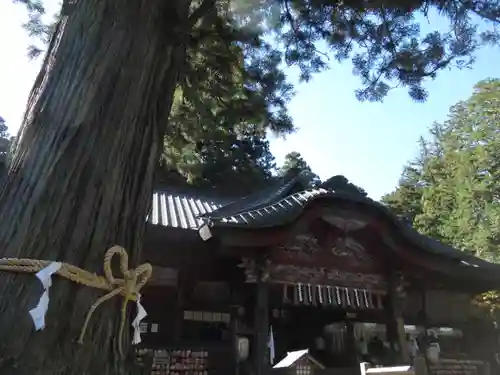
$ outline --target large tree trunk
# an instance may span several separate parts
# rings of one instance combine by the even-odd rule
[[[70,12],[60,23],[29,102],[22,134],[11,172],[0,200],[0,257],[16,257],[63,261],[102,275],[103,254],[111,246],[117,244],[127,248],[134,267],[138,260],[147,212],[151,202],[153,174],[158,161],[164,127],[167,122],[179,69],[183,62],[186,33],[178,32],[187,18],[191,0],[81,0],[72,3]],[[106,302],[97,309],[90,322],[83,346],[76,342],[88,308],[103,292],[56,277],[50,290],[51,301],[45,330],[36,333],[28,311],[36,305],[43,289],[34,275],[1,273],[0,278],[0,375],[125,374],[130,370],[117,353],[120,297]]]

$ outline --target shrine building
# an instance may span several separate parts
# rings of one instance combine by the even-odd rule
[[[295,352],[307,353],[308,370],[296,371],[302,375],[318,372],[347,375],[359,374],[360,344],[379,336],[390,354],[385,360],[395,364],[409,364],[407,335],[426,335],[431,330],[439,335],[442,357],[450,360],[491,361],[490,352],[474,353],[475,340],[493,340],[484,345],[493,352],[498,344],[496,332],[487,327],[480,331],[478,314],[471,301],[474,296],[500,287],[500,267],[422,235],[392,213],[383,205],[358,192],[337,187],[339,175],[312,189],[305,188],[298,176],[286,176],[267,188],[244,197],[229,197],[174,188],[155,191],[143,251],[143,260],[153,264],[153,277],[143,292],[142,302],[148,314],[141,327],[143,342],[137,349],[137,360],[153,375],[261,375],[279,371],[273,367]]]

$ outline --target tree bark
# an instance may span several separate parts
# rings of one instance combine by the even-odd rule
[[[158,160],[179,71],[184,59],[186,33],[180,32],[187,22],[191,0],[87,0],[73,2],[70,13],[61,20],[30,98],[12,168],[0,197],[0,256],[64,261],[101,275],[104,251],[116,244],[125,247],[130,254],[132,268],[137,265],[148,210],[151,202],[153,175]],[[105,293],[54,276],[50,293],[50,301],[45,330],[36,333],[28,311],[36,305],[42,293],[42,287],[34,275],[0,272],[0,375],[125,374],[130,372],[130,366],[118,356],[118,330],[120,298],[105,302],[95,312],[90,322],[83,346],[76,343],[85,315],[93,302]],[[124,337],[130,343],[128,331]]]

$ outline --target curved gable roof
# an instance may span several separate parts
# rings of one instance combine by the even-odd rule
[[[337,205],[354,204],[357,210],[365,211],[370,215],[380,217],[415,247],[430,254],[456,262],[458,272],[469,271],[472,276],[480,278],[485,277],[491,281],[500,280],[500,265],[493,264],[420,234],[412,227],[398,218],[385,206],[352,189],[337,188],[331,184],[334,177],[318,187],[293,193],[302,187],[299,175],[287,176],[265,189],[238,199],[223,197],[207,197],[174,191],[154,191],[152,208],[147,221],[152,224],[191,230],[198,230],[203,226],[246,229],[253,230],[268,228],[279,228],[298,221],[307,210],[318,202],[328,205]]]
[[[301,175],[293,171],[282,178],[278,179],[268,187],[242,197],[230,198],[221,194],[214,194],[210,196],[191,191],[187,189],[171,188],[154,190],[151,210],[146,220],[151,224],[182,229],[197,230],[209,216],[214,216],[222,217],[228,214],[233,215],[237,212],[247,211],[257,207],[270,204],[288,195],[294,190],[303,189],[300,179]]]
[[[285,226],[298,220],[303,214],[307,210],[318,201],[326,201],[333,205],[340,203],[354,203],[377,215],[382,215],[404,238],[417,247],[431,254],[456,261],[458,266],[457,271],[462,270],[472,271],[475,275],[491,279],[491,275],[500,282],[500,266],[483,260],[463,251],[459,250],[421,234],[411,226],[401,220],[384,205],[360,194],[346,193],[320,187],[314,189],[310,189],[295,193],[270,203],[254,206],[246,210],[240,210],[233,212],[229,210],[223,211],[221,216],[217,211],[203,215],[202,220],[207,224],[214,227],[228,227],[246,229],[260,229]]]

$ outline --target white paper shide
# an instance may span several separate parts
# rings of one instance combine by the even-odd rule
[[[139,295],[136,302],[137,308],[137,313],[132,325],[134,332],[132,344],[136,345],[137,344],[141,343],[140,324],[143,319],[147,316],[147,313],[143,307],[140,302],[140,295]]]
[[[41,297],[36,307],[29,311],[33,321],[36,331],[45,329],[45,316],[46,316],[49,304],[49,290],[52,284],[52,275],[58,271],[61,267],[61,262],[52,262],[51,264],[43,269],[36,273],[36,277],[41,281],[44,290]]]
[[[59,262],[52,262],[52,263],[35,274],[40,281],[43,287],[43,292],[36,307],[29,311],[35,327],[37,331],[45,329],[45,318],[48,310],[49,302],[49,290],[52,284],[52,276],[61,269],[62,264]],[[136,303],[137,311],[135,318],[132,323],[134,331],[132,344],[138,344],[141,342],[140,325],[142,320],[148,315],[140,302],[140,295],[138,295]]]

